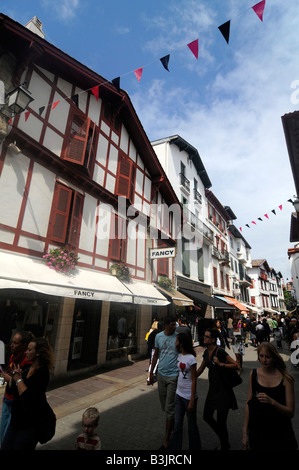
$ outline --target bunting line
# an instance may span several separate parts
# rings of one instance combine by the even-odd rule
[[[277,209],[275,208],[270,211],[275,215],[277,215]],[[270,220],[269,215],[268,213],[265,213],[264,216],[267,220]],[[283,205],[281,204],[278,206],[277,206],[280,211],[282,211]],[[255,220],[253,220],[252,219],[251,224],[256,226],[257,224]],[[264,221],[262,217],[257,217],[257,221],[258,220],[262,222]],[[251,228],[250,224],[248,223],[244,225],[247,226],[245,227]],[[294,203],[293,202],[291,198],[286,201],[292,203]],[[242,226],[240,226],[239,229],[242,233]]]
[[[145,65],[111,80],[105,80],[103,83],[96,85],[68,98],[49,104],[48,107],[51,106],[54,110],[58,104],[62,101],[66,101],[66,99],[71,99],[79,108],[79,95],[90,91],[95,97],[98,102],[99,96],[99,87],[109,83],[111,83],[115,86],[118,91],[120,90],[120,78],[130,74],[134,73],[139,83],[140,81],[145,67],[150,65],[157,61],[157,59],[146,65]],[[265,8],[266,0],[263,0],[258,3],[250,7],[256,14],[262,22]],[[219,30],[228,44],[229,44],[230,34],[230,30],[231,20],[229,20],[224,23],[218,27]],[[196,58],[197,60],[199,56],[199,39],[198,38],[186,44]],[[170,54],[168,54],[163,57],[159,59],[164,68],[169,72],[169,68]],[[38,111],[40,116],[45,112],[46,106],[41,106]],[[29,116],[30,115],[26,114],[25,119],[27,121]]]

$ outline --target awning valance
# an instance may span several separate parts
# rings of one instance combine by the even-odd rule
[[[18,289],[26,289],[54,296],[77,298],[83,298],[91,300],[101,300],[118,302],[133,303],[133,298],[132,294],[126,287],[126,286],[115,277],[101,272],[78,268],[74,269],[74,274],[67,275],[57,272],[45,265],[41,259],[5,252],[0,252],[0,289],[7,289],[11,288]]]
[[[232,297],[224,296],[225,301],[230,305],[234,305],[236,307],[241,311],[243,311],[247,313],[249,313],[249,309],[237,300]]]
[[[175,305],[185,307],[183,306],[191,307],[189,306],[194,306],[194,304],[193,300],[188,297],[187,297],[182,293],[176,290],[175,289],[170,292],[157,285],[157,289],[166,297],[172,301]]]
[[[157,288],[153,285],[149,283],[143,282],[136,282],[132,281],[132,282],[124,284],[133,297],[133,302],[136,304],[145,305],[149,305],[164,306],[169,304],[169,300],[161,294]]]
[[[180,288],[181,291],[186,295],[196,301],[203,302],[217,308],[228,308],[227,303],[220,300],[214,297],[211,297],[203,293],[186,289]]]

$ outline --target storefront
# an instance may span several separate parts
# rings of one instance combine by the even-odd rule
[[[152,318],[152,306],[155,310],[164,309],[170,302],[152,285],[147,283],[133,282],[126,285],[115,277],[105,273],[77,268],[74,274],[69,276],[51,270],[40,260],[19,255],[0,252],[0,321],[5,320],[7,328],[2,330],[3,342],[7,345],[15,329],[25,329],[48,338],[54,350],[55,358],[55,375],[60,375],[73,370],[94,366],[100,366],[111,360],[126,359],[129,354],[142,354],[146,352],[144,337]]]

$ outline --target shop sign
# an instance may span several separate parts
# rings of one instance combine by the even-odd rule
[[[154,248],[150,249],[150,258],[153,259],[168,258],[175,257],[176,255],[176,251],[175,247],[171,247],[173,248]]]
[[[77,297],[93,298],[95,294],[94,292],[90,291],[78,290],[74,290],[74,296]]]

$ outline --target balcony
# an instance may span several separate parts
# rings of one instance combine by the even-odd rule
[[[227,266],[230,262],[229,258],[229,254],[228,251],[224,250],[223,252],[218,250],[214,245],[213,248],[212,255],[218,259],[219,263],[223,264],[223,265],[227,264]]]
[[[180,178],[180,187],[185,193],[189,195],[190,193],[190,181],[185,177],[186,176],[182,173],[179,174]]]
[[[197,203],[202,204],[202,196],[194,187],[194,201]]]
[[[251,286],[252,282],[251,278],[245,273],[240,274],[239,283],[248,287]]]
[[[213,243],[213,237],[214,235],[212,230],[203,222],[192,212],[184,205],[183,204],[184,222],[188,224],[193,228],[191,229],[195,230],[205,237],[209,242]]]

